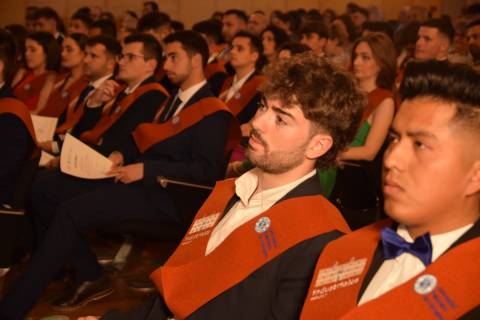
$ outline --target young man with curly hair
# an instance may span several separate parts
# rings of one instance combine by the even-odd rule
[[[219,182],[195,218],[189,230],[177,249],[164,265],[152,273],[151,277],[160,293],[147,303],[125,314],[113,311],[101,319],[163,319],[167,317],[197,319],[293,319],[298,317],[315,261],[325,244],[350,230],[338,210],[322,196],[315,167],[323,168],[335,162],[338,155],[354,136],[360,119],[363,97],[348,74],[334,67],[312,53],[306,53],[271,67],[266,73],[269,80],[262,88],[263,96],[262,103],[251,122],[251,131],[247,151],[248,158],[256,167],[238,178]]]

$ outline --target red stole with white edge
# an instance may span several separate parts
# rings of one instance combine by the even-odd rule
[[[149,91],[160,91],[168,98],[169,95],[165,88],[158,83],[148,83],[140,86],[131,93],[126,96],[119,102],[118,106],[115,106],[115,98],[110,101],[104,108],[100,119],[94,128],[81,134],[80,139],[84,142],[90,144],[97,144],[105,132],[112,127],[138,98]],[[168,99],[165,99],[163,106],[159,106],[159,108],[163,107]],[[114,106],[116,110],[111,110]]]
[[[361,286],[372,262],[373,257],[380,240],[380,232],[383,227],[392,225],[391,220],[384,220],[338,239],[328,244],[323,251],[318,261],[312,282],[301,315],[301,319],[377,319],[381,318],[396,319],[456,319],[480,304],[480,237],[466,242],[455,247],[446,252],[419,274],[403,284],[364,304],[357,306],[357,301]]]
[[[86,76],[82,76],[76,80],[66,89],[63,88],[70,75],[66,74],[62,74],[64,75],[57,76],[57,78],[52,91],[44,108],[40,110],[38,114],[42,116],[55,117],[59,117],[65,110],[70,105],[75,105],[81,93],[85,88],[88,84],[89,80]]]
[[[206,247],[212,231],[221,219],[226,206],[235,191],[234,179],[230,179],[218,183],[210,196],[199,211],[187,233],[174,253],[164,265],[152,273],[151,278],[162,295],[170,310],[177,319],[184,319],[214,298],[242,281],[259,268],[292,247],[303,241],[331,231],[338,230],[345,233],[349,232],[349,228],[336,208],[323,197],[319,195],[298,197],[284,200],[237,228],[216,248],[209,255],[205,256]],[[215,270],[228,270],[228,272],[211,272]]]
[[[180,111],[180,113],[167,121],[162,123],[143,123],[137,126],[133,133],[133,137],[139,151],[143,153],[154,145],[171,137],[180,133],[198,123],[206,117],[220,111],[231,113],[230,111],[223,101],[215,97],[206,97]],[[156,114],[160,114],[162,110],[161,110]]]
[[[266,82],[266,77],[261,75],[255,75],[254,77],[245,82],[238,92],[227,102],[226,102],[235,117],[237,117],[254,97],[258,92],[258,88],[265,80]],[[230,77],[225,80],[221,92],[220,97],[226,97],[229,89],[232,85],[233,81],[233,77]]]

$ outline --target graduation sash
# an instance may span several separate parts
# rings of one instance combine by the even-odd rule
[[[258,92],[258,88],[266,79],[266,77],[261,75],[256,75],[242,85],[239,91],[226,103],[230,109],[236,118],[240,113],[254,97]],[[228,77],[225,81],[222,88],[220,96],[224,96],[228,90],[232,85],[233,81],[233,77]]]
[[[359,292],[380,240],[380,232],[383,227],[391,225],[391,220],[385,220],[376,224],[366,227],[330,243],[326,246],[319,259],[300,319],[376,319],[380,317],[391,319],[457,319],[462,315],[480,304],[480,275],[479,271],[480,259],[480,237],[459,245],[445,253],[423,271],[405,283],[362,305],[357,307],[357,303]]]
[[[138,98],[147,92],[155,90],[162,92],[165,96],[169,96],[168,92],[158,83],[150,83],[139,86],[134,92],[127,95],[121,100],[117,106],[114,105],[115,98],[104,107],[101,118],[94,128],[81,134],[80,139],[85,142],[91,144],[96,144],[105,132],[113,126],[117,120],[121,118],[121,117]],[[111,111],[114,106],[116,110]]]
[[[206,117],[220,111],[225,111],[231,113],[227,106],[220,99],[213,97],[208,97],[200,100],[184,109],[176,116],[163,123],[143,123],[137,126],[133,133],[133,137],[139,151],[143,153],[152,146],[173,136],[191,127]]]
[[[384,89],[380,88],[376,88],[368,94],[368,103],[366,107],[364,109],[362,116],[362,123],[367,120],[369,116],[373,113],[383,100],[384,100],[388,98],[392,98],[393,100],[393,94],[391,91]]]
[[[36,137],[31,117],[30,113],[28,109],[23,102],[17,99],[13,98],[0,98],[0,114],[12,114],[19,118],[23,123],[27,129],[35,145],[36,145]],[[35,147],[32,153],[32,157],[38,155],[39,149]]]
[[[177,319],[184,319],[217,296],[241,282],[256,270],[279,255],[303,241],[334,230],[348,232],[349,228],[336,208],[320,195],[299,197],[284,200],[237,228],[216,248],[205,257],[206,248],[212,230],[219,222],[228,203],[234,195],[235,187],[233,179],[218,182],[210,196],[198,212],[187,233],[176,250],[166,263],[151,274],[151,278],[162,295],[169,308]],[[215,270],[222,270],[226,272],[211,272]]]
[[[74,81],[67,89],[64,89],[64,86],[70,75],[62,75],[58,77],[53,89],[45,106],[41,111],[40,109],[39,115],[53,117],[58,117],[71,105],[75,105],[80,95],[83,90],[88,85],[88,81],[87,77],[83,76]]]
[[[227,72],[225,68],[226,61],[222,60],[223,61],[215,61],[207,64],[204,71],[205,78],[208,79],[215,74],[219,73],[223,73],[226,74]]]
[[[27,72],[23,79],[14,87],[14,93],[15,97],[22,101],[30,110],[34,110],[37,106],[40,92],[45,84],[47,77],[52,73],[46,70],[43,74],[36,76],[31,72]]]

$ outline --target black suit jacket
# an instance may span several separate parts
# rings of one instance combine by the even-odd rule
[[[224,292],[203,306],[187,319],[207,319],[211,320],[222,319],[237,320],[244,319],[254,320],[275,319],[298,319],[303,304],[315,266],[316,260],[326,244],[342,234],[337,231],[332,231],[304,241],[286,251],[282,254],[264,265],[238,284]],[[165,319],[169,312],[160,295],[126,314],[113,311],[105,315],[102,319],[110,320],[115,319],[119,320],[136,319]],[[316,175],[301,184],[286,195],[279,202],[287,199],[304,196],[321,194],[321,188]],[[234,197],[224,211],[224,214],[239,199]],[[312,207],[312,214],[317,214],[314,210]],[[215,272],[225,272],[223,269]],[[235,248],[231,248],[233,253]]]
[[[10,202],[17,179],[26,161],[30,158],[34,145],[33,141],[28,130],[22,120],[12,114],[0,114],[0,150],[2,150],[2,157],[0,157],[0,205]],[[0,99],[13,96],[8,86],[5,86],[0,89]]]
[[[379,244],[376,249],[373,258],[372,262],[361,286],[357,300],[357,304],[360,299],[364,293],[369,284],[385,260],[381,246],[381,244]],[[471,229],[470,229],[448,248],[445,253],[453,249],[457,246],[468,241],[476,238],[480,236],[480,220],[478,220]],[[479,305],[461,318],[462,319],[480,319],[480,305]],[[393,227],[396,228],[396,226]],[[480,271],[480,265],[479,268]]]
[[[143,94],[135,100],[129,108],[102,136],[100,145],[93,147],[98,151],[104,155],[107,156],[114,151],[121,149],[126,151],[127,154],[131,154],[136,148],[131,134],[140,123],[147,123],[153,120],[157,112],[167,97],[161,92],[156,90],[152,90]],[[142,82],[142,85],[156,82],[155,77],[151,77]],[[128,161],[132,159],[125,159]]]
[[[258,91],[246,105],[241,112],[237,115],[237,119],[240,124],[243,124],[248,122],[252,119],[256,112],[258,108],[258,105],[260,101],[262,96]],[[260,74],[258,71],[255,71],[247,80],[245,83],[246,84],[254,77]]]
[[[229,127],[232,118],[229,113],[221,111],[206,117],[199,122],[176,135],[156,144],[140,155],[137,149],[131,150],[119,149],[126,158],[137,156],[136,162],[144,162],[144,185],[149,186],[154,186],[157,190],[156,177],[161,176],[198,183],[211,184],[223,176],[225,167],[224,151]],[[186,104],[184,110],[205,97],[214,97],[207,84],[196,92]]]

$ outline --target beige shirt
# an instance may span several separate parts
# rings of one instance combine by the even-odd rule
[[[258,186],[258,176],[260,171],[257,167],[240,176],[235,182],[235,190],[236,194],[240,199],[226,214],[213,230],[208,242],[205,255],[207,255],[223,242],[233,231],[245,223],[259,215],[267,210],[290,191],[315,174],[317,170],[314,170],[302,177],[288,184],[275,188],[265,190],[255,193]]]
[[[377,272],[372,279],[361,298],[358,305],[361,305],[377,297],[406,282],[424,270],[425,266],[421,260],[415,256],[409,253],[404,253],[396,258],[385,260]],[[431,236],[432,250],[432,263],[441,255],[456,241],[474,225],[470,224],[461,228],[445,233]],[[403,238],[408,242],[414,242],[404,225],[400,225],[397,230],[397,234]]]
[[[233,80],[232,85],[229,89],[226,96],[225,102],[228,102],[242,87],[250,76],[254,74],[255,70],[254,68],[252,71],[251,71],[241,79],[237,79],[237,75],[234,76]]]

